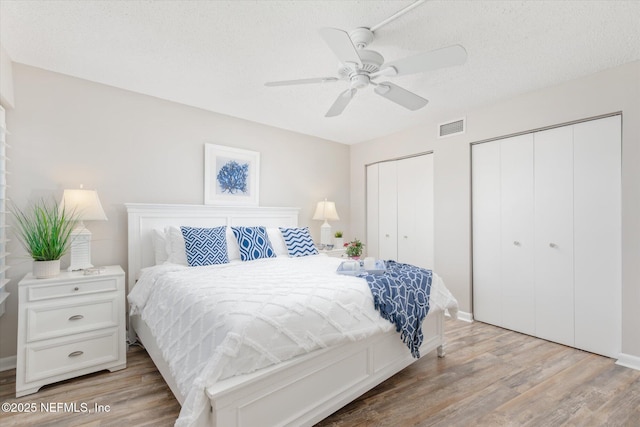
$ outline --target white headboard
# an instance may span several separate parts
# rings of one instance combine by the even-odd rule
[[[230,226],[241,226],[294,227],[298,225],[298,218],[299,208],[251,207],[238,207],[203,205],[144,204],[136,203],[126,203],[126,207],[128,215],[128,275],[129,289],[133,288],[142,268],[154,265],[155,259],[152,236],[153,229],[164,230],[165,226],[184,226],[212,227],[225,225]]]

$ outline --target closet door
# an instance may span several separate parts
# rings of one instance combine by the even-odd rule
[[[535,266],[535,302],[536,336],[571,346],[574,346],[574,290],[573,249],[573,127],[569,126],[534,133],[534,190]]]
[[[367,212],[366,222],[367,226],[367,238],[365,252],[367,255],[379,258],[378,254],[379,250],[378,240],[379,236],[379,198],[378,194],[379,176],[379,164],[368,165],[367,170],[366,182],[367,190],[366,196]]]
[[[501,196],[500,192],[501,182],[500,141],[494,141],[472,146],[472,205],[473,213],[472,217],[473,237],[473,315],[476,320],[496,325],[502,325],[501,276]]]
[[[534,237],[533,138],[533,134],[527,134],[501,140],[500,184],[501,252],[502,256],[500,273],[502,308],[502,326],[510,329],[528,334],[535,335],[534,274]]]
[[[397,249],[398,248],[397,258],[399,262],[406,263],[429,269],[434,269],[434,255],[433,242],[434,238],[433,221],[433,155],[422,155],[401,160],[397,162],[398,235]]]
[[[607,118],[574,125],[574,211],[575,306],[575,345],[580,348],[611,357],[618,357],[620,351],[621,331],[621,116]]]
[[[397,245],[397,229],[398,217],[397,210],[398,206],[397,201],[397,161],[381,162],[378,167],[378,187],[379,191],[378,196],[378,204],[379,208],[378,217],[379,222],[378,253],[378,258],[383,259],[390,259],[397,260],[398,256]]]

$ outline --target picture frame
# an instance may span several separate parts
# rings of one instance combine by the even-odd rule
[[[229,205],[258,206],[259,200],[260,152],[206,143],[204,149],[204,205]]]

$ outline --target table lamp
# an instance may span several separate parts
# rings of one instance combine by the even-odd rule
[[[324,222],[321,227],[321,239],[320,243],[324,246],[328,245],[332,243],[332,238],[331,227],[328,221],[331,220],[335,221],[340,219],[339,218],[334,202],[325,200],[318,202],[315,213],[314,212],[313,220],[323,220]]]
[[[67,271],[72,271],[81,270],[93,267],[91,263],[91,233],[85,226],[83,221],[107,220],[96,190],[86,190],[81,187],[80,189],[65,189],[61,203],[60,208],[74,214],[78,220],[74,229],[71,234],[70,259],[70,265]]]

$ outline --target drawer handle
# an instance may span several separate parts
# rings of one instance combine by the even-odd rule
[[[554,243],[550,243],[549,246],[551,248],[557,248],[558,246],[558,245]]]
[[[69,358],[81,356],[83,353],[83,351],[75,351],[71,353],[68,356]]]
[[[77,291],[79,290],[79,287],[73,287],[75,288],[72,290]]]
[[[67,320],[71,321],[80,320],[84,318],[84,316],[82,315],[74,315],[72,316]]]

